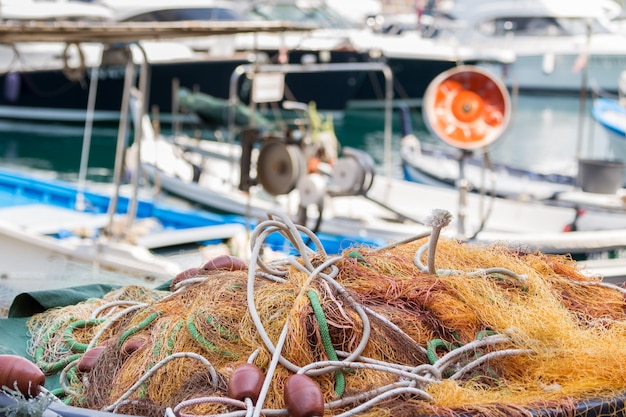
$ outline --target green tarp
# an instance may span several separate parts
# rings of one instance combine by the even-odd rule
[[[0,319],[0,354],[7,354],[18,355],[33,360],[27,352],[29,337],[26,323],[32,316],[52,308],[73,305],[90,298],[100,298],[112,290],[120,287],[111,285],[97,284],[52,290],[28,292],[20,294],[14,298],[9,310],[8,317]],[[60,386],[58,374],[48,376],[45,386],[48,390],[52,390]],[[156,288],[161,290],[168,289],[171,282],[167,282]]]

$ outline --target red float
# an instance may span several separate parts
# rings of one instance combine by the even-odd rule
[[[99,358],[106,347],[101,345],[89,350],[85,352],[78,362],[77,366],[77,370],[81,372],[90,372],[95,366]]]
[[[146,341],[138,337],[130,337],[122,346],[122,351],[129,355],[138,350],[146,344]]]
[[[264,373],[255,365],[250,363],[245,363],[240,365],[235,369],[230,378],[228,384],[228,397],[242,401],[246,398],[250,398],[255,404],[260,394],[264,381],[265,377]]]
[[[190,268],[177,274],[172,281],[170,285],[170,290],[173,291],[178,283],[190,278],[196,277],[201,269],[193,267],[195,268]]]
[[[287,379],[284,392],[284,399],[287,410],[291,417],[308,417],[323,416],[324,412],[324,401],[322,393],[318,385],[309,377],[303,374],[294,374]]]
[[[241,259],[237,257],[229,255],[222,255],[210,260],[205,263],[202,269],[206,271],[220,270],[235,271],[239,270],[243,271],[248,269],[248,265]]]
[[[40,390],[39,386],[44,386],[45,382],[45,376],[42,370],[26,358],[15,355],[0,355],[0,386],[5,386],[11,389],[15,389],[17,383],[17,390],[22,393],[25,397],[33,397],[39,394]]]

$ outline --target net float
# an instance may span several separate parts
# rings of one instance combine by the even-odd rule
[[[134,337],[130,337],[122,346],[122,351],[129,355],[136,351],[142,347],[146,344],[146,341],[140,338]]]
[[[260,394],[264,381],[265,377],[264,373],[255,365],[251,363],[245,363],[240,365],[235,369],[230,378],[228,384],[228,397],[242,401],[246,398],[250,398],[255,404]]]
[[[33,397],[38,395],[40,391],[39,387],[45,385],[45,376],[42,370],[29,360],[20,356],[6,354],[0,356],[0,386],[5,386],[11,389],[16,389],[26,397]]]
[[[193,267],[188,269],[177,274],[172,281],[170,285],[170,290],[174,290],[177,284],[187,279],[197,276],[200,270],[201,269]]]
[[[89,350],[85,352],[79,360],[77,364],[77,370],[81,372],[90,372],[95,366],[99,358],[106,347],[101,345]]]
[[[220,270],[233,271],[244,271],[248,269],[248,265],[241,259],[237,257],[229,255],[221,255],[208,261],[203,265],[202,269],[206,271]]]
[[[294,374],[287,379],[284,390],[284,399],[287,410],[291,417],[306,417],[323,416],[324,412],[324,401],[322,393],[318,385],[309,377],[303,374]]]

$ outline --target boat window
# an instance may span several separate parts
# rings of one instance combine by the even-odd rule
[[[197,21],[212,20],[242,20],[242,16],[235,11],[223,8],[190,8],[186,9],[179,9],[157,10],[150,12],[141,14],[128,18],[124,19],[125,21],[144,22],[149,22],[156,21],[163,22],[186,21],[193,20]]]
[[[258,3],[249,12],[250,16],[256,18],[262,18],[268,20],[277,20],[294,23],[304,23],[314,25],[320,28],[349,28],[356,26],[329,8],[323,7],[308,6],[308,5],[301,6],[294,3],[282,3],[278,4],[266,3]]]
[[[560,36],[583,35],[587,33],[587,25],[590,23],[591,33],[606,33],[607,29],[596,20],[592,20],[581,18],[558,18],[550,17],[532,16],[530,17],[517,17],[499,18],[483,22],[477,26],[478,31],[486,36],[501,37],[512,35],[519,36]]]

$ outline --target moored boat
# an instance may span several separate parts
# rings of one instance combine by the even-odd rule
[[[483,243],[500,241],[529,250],[540,249],[546,252],[580,254],[614,249],[623,245],[618,237],[624,234],[615,229],[625,227],[623,214],[588,212],[582,215],[577,209],[466,194],[461,199],[458,191],[426,186],[381,175],[369,155],[352,148],[343,148],[340,154],[332,154],[340,148],[336,144],[327,148],[321,140],[314,141],[310,131],[288,134],[286,140],[281,134],[283,126],[277,132],[245,129],[238,141],[209,141],[180,135],[169,137],[150,131],[150,120],[143,120],[141,171],[171,193],[213,209],[257,218],[269,210],[280,209],[318,232],[342,234],[357,231],[359,235],[389,240],[400,240],[423,231],[422,221],[436,207],[457,207],[459,216],[454,218],[454,235],[460,239]],[[230,82],[235,90],[237,77],[249,71],[260,71],[255,77],[289,68],[282,66],[241,67]],[[294,66],[290,70],[316,70],[311,66]],[[391,127],[386,125],[386,141],[390,139]],[[390,121],[392,105],[388,103],[387,112]],[[239,132],[233,126],[231,132]]]

